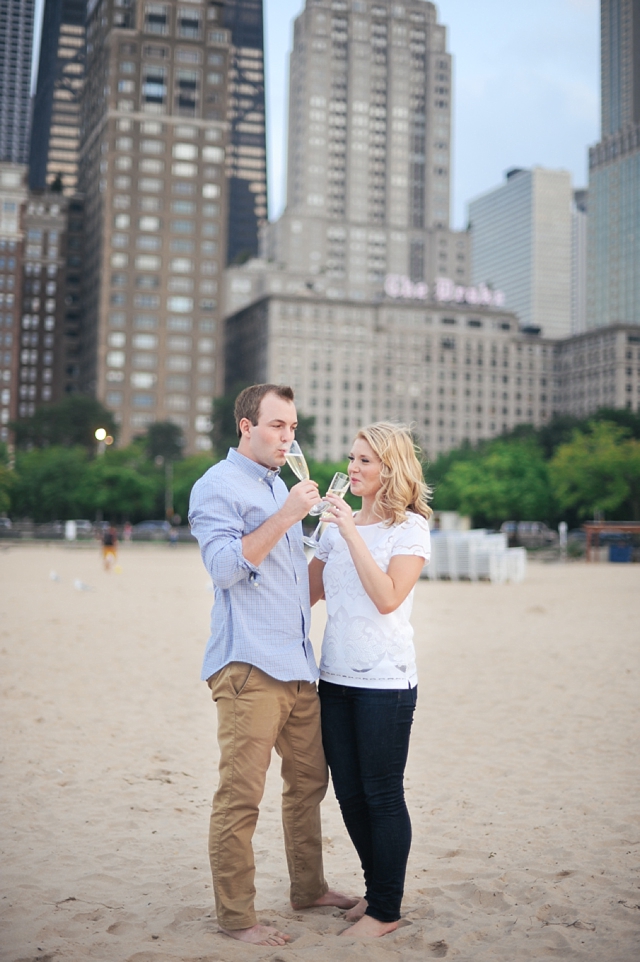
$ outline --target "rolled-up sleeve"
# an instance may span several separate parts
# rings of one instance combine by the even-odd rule
[[[215,585],[224,590],[244,579],[257,578],[259,570],[242,555],[242,537],[246,532],[241,501],[237,493],[222,484],[214,484],[205,476],[198,481],[191,492],[189,519],[191,530],[199,545],[203,562]]]

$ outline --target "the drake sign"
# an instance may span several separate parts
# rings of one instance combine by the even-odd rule
[[[470,287],[457,284],[449,278],[438,278],[434,285],[428,285],[424,282],[412,282],[407,276],[390,274],[385,277],[384,290],[387,296],[396,299],[420,300],[425,301],[430,298],[439,303],[463,303],[482,306],[503,307],[505,303],[505,296],[503,291],[490,289],[485,283]]]

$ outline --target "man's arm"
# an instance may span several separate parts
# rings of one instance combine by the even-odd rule
[[[319,501],[317,486],[314,482],[305,481],[293,487],[284,505],[250,534],[244,534],[244,520],[240,512],[237,491],[227,485],[219,478],[197,481],[191,493],[189,517],[192,533],[199,543],[203,562],[213,581],[219,588],[226,589],[257,572],[259,565],[291,526],[306,516],[311,505]]]
[[[317,482],[307,480],[298,483],[292,487],[284,504],[278,511],[252,532],[242,538],[242,553],[245,559],[255,566],[259,566],[269,553],[292,526],[307,516],[311,507],[319,502]]]

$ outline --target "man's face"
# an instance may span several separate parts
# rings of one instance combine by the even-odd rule
[[[289,447],[294,438],[297,425],[297,413],[294,403],[269,392],[262,398],[257,424],[253,425],[248,418],[242,419],[239,426],[242,434],[237,450],[246,457],[268,468],[280,467],[284,465]]]

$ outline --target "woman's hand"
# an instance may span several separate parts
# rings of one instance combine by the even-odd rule
[[[326,520],[326,521],[337,525],[343,538],[348,542],[357,533],[354,516],[351,508],[340,498],[332,494],[327,494],[324,499],[331,505],[327,513],[331,515]]]

